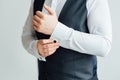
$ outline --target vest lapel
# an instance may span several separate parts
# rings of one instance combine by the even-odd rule
[[[35,16],[35,12],[38,10],[42,11],[43,5],[45,1],[46,0],[34,0],[34,14]]]

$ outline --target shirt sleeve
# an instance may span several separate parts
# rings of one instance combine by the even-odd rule
[[[51,38],[57,40],[59,43],[60,41],[60,46],[61,46],[68,49],[74,50],[80,52],[84,54],[96,55],[97,56],[102,56],[102,57],[108,54],[111,48],[112,38],[112,27],[110,15],[109,10],[108,4],[107,0],[87,0],[87,5],[86,3],[88,12],[87,18],[88,20],[88,28],[90,33],[89,34],[87,33],[82,32],[74,30],[75,29],[69,28],[69,27],[65,25],[60,22],[59,21],[53,32],[51,36]]]
[[[27,19],[23,28],[22,37],[22,43],[24,48],[31,54],[40,60],[45,61],[45,57],[44,59],[43,57],[39,55],[37,48],[37,43],[38,41],[36,37],[35,32],[32,26],[33,12],[33,2],[32,0],[31,6],[29,11],[29,15],[28,15]]]

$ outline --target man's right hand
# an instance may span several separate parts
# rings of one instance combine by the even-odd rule
[[[38,41],[37,46],[39,54],[43,57],[46,57],[52,55],[59,47],[59,43],[58,42],[54,42],[54,40],[52,39],[42,39]]]

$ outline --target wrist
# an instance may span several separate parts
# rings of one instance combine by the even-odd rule
[[[58,19],[55,23],[55,24],[50,34],[51,35],[54,31],[58,24]]]

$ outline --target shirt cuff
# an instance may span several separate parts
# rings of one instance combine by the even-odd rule
[[[61,45],[62,41],[67,40],[69,40],[70,36],[74,30],[73,29],[68,27],[60,22],[58,22],[53,32],[54,33],[52,33],[50,38],[55,40],[59,42],[60,42]]]
[[[34,41],[31,45],[31,49],[33,49],[33,55],[38,59],[41,61],[46,61],[46,59],[44,57],[40,56],[37,48],[37,44],[38,40]]]

